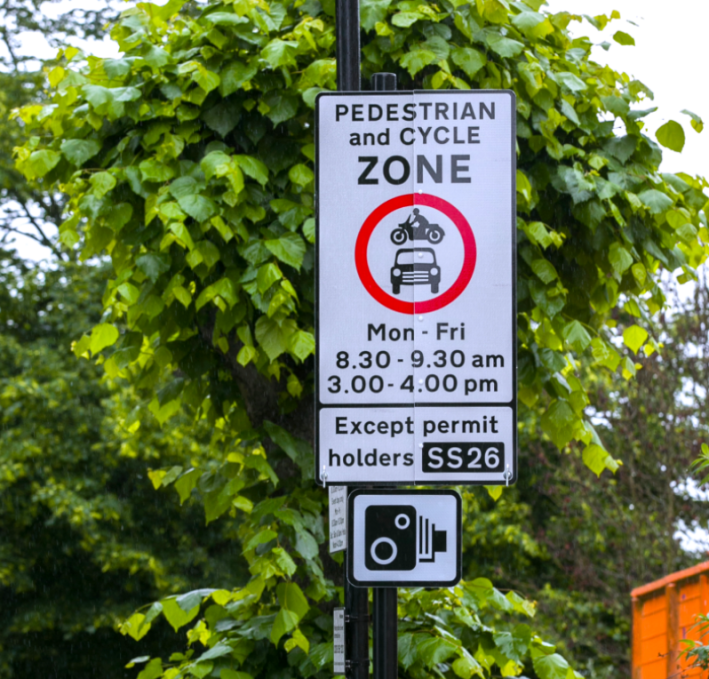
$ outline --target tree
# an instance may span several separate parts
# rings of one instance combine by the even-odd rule
[[[205,427],[194,428],[186,418],[173,418],[171,429],[162,430],[152,413],[141,411],[141,404],[128,384],[103,380],[100,367],[76,359],[69,350],[73,337],[101,321],[100,295],[106,280],[106,269],[66,263],[52,270],[25,264],[15,256],[0,250],[0,535],[0,600],[0,677],[48,676],[61,677],[92,676],[123,677],[123,667],[136,649],[114,632],[115,626],[147,601],[194,587],[205,578],[223,586],[245,569],[229,538],[235,526],[223,525],[205,528],[199,506],[156,501],[149,469],[188,463],[190,458],[208,466],[217,462]],[[161,625],[153,638],[140,643],[146,653],[178,648],[181,642],[167,625]]]
[[[110,0],[106,0],[90,9],[74,6],[55,17],[47,9],[52,3],[48,0],[4,0],[0,5],[0,244],[8,243],[13,236],[21,235],[34,241],[45,247],[55,256],[62,257],[68,255],[56,247],[55,232],[62,220],[64,200],[60,193],[39,191],[28,184],[14,166],[11,150],[25,140],[22,130],[10,120],[10,112],[15,107],[33,103],[37,104],[42,100],[45,81],[44,64],[34,55],[23,54],[20,38],[30,32],[39,33],[52,48],[66,47],[69,37],[96,38],[103,34],[106,21],[115,20],[117,13],[110,7]],[[49,74],[56,65],[49,60],[46,70]]]
[[[655,319],[652,332],[662,345],[661,351],[638,357],[637,378],[620,384],[591,369],[587,377],[593,409],[588,410],[607,449],[620,451],[625,462],[614,475],[601,471],[600,479],[583,473],[583,462],[578,450],[559,451],[551,442],[531,436],[524,441],[525,471],[515,489],[494,505],[481,496],[470,503],[466,517],[475,529],[468,532],[467,572],[485,575],[502,588],[513,588],[538,601],[536,628],[560,639],[560,648],[579,671],[590,677],[627,676],[630,671],[631,589],[707,559],[702,542],[693,549],[681,548],[687,533],[709,526],[709,509],[700,488],[691,480],[690,465],[709,440],[706,418],[708,396],[702,386],[709,383],[707,341],[707,280],[703,276],[689,299],[683,300],[671,290],[672,309]],[[617,313],[616,342],[635,321],[631,305]]]
[[[148,2],[126,12],[111,33],[125,55],[118,59],[90,61],[87,69],[73,69],[67,54],[55,79],[50,108],[26,107],[17,114],[33,137],[17,151],[18,166],[29,180],[66,191],[69,215],[60,228],[62,244],[88,258],[108,252],[114,269],[103,299],[107,319],[75,344],[76,355],[102,360],[109,375],[127,377],[150,395],[166,380],[158,405],[169,410],[183,405],[211,425],[228,453],[227,463],[201,481],[208,521],[229,512],[241,518],[238,538],[252,576],[231,590],[192,593],[175,604],[172,598],[128,619],[122,631],[139,638],[161,614],[179,626],[200,617],[187,636],[209,649],[150,661],[141,677],[174,676],[179,672],[226,677],[282,672],[306,677],[326,669],[331,647],[326,613],[341,584],[341,573],[322,550],[324,495],[312,482],[312,381],[313,101],[319,90],[335,86],[333,3],[216,1],[183,12],[181,0],[160,7]],[[637,371],[634,354],[657,343],[641,325],[632,324],[622,336],[629,352],[609,342],[616,308],[631,303],[641,318],[651,317],[665,305],[659,271],[680,269],[687,279],[706,256],[707,233],[703,179],[660,173],[661,148],[642,133],[644,111],[634,108],[652,95],[646,85],[591,62],[588,38],[571,39],[566,29],[573,16],[540,14],[541,0],[420,3],[362,2],[363,76],[384,70],[398,73],[401,87],[513,88],[518,96],[519,369],[523,435],[544,433],[561,450],[575,440],[584,464],[597,473],[619,468],[585,413],[589,398],[580,360],[630,379]],[[400,665],[408,676],[422,676],[430,670],[467,679],[474,674],[534,672],[543,679],[567,676],[568,663],[525,624],[492,623],[502,613],[532,614],[532,605],[513,592],[503,596],[484,578],[445,592],[401,592]],[[175,481],[165,475],[161,485],[194,486],[199,475],[190,471]],[[661,144],[677,146],[676,129],[659,133]],[[588,19],[599,28],[610,20],[603,16]],[[615,41],[627,45],[631,37],[618,31]],[[626,135],[614,135],[615,122],[624,124]]]

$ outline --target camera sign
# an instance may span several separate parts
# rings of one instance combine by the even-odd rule
[[[447,587],[457,584],[461,576],[461,498],[455,491],[443,490],[400,491],[394,490],[362,490],[349,494],[348,517],[350,541],[348,552],[348,579],[353,585],[363,587],[409,587],[418,586]]]
[[[511,484],[516,478],[516,342],[515,101],[512,92],[485,90],[342,93],[320,93],[316,106],[317,285],[316,444],[317,479],[328,484]]]

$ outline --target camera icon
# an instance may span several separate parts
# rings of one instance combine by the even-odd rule
[[[418,514],[416,508],[410,505],[371,505],[365,509],[365,564],[367,569],[383,571],[401,571],[412,570],[420,563],[435,562],[436,554],[447,552],[447,531],[437,529],[429,518]]]

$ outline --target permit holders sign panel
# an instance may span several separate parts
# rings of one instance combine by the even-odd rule
[[[317,239],[317,477],[325,483],[469,484],[510,484],[516,479],[515,110],[514,95],[509,91],[322,93],[316,103]]]
[[[457,492],[448,490],[402,491],[361,489],[350,494],[348,506],[349,531],[351,538],[347,559],[348,567],[347,576],[352,585],[364,587],[393,586],[399,587],[416,586],[447,587],[457,585],[461,576],[461,500]]]

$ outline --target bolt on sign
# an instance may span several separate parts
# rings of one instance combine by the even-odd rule
[[[345,484],[507,484],[516,480],[515,101],[511,91],[320,93],[316,103],[317,239],[317,477],[323,482]]]

